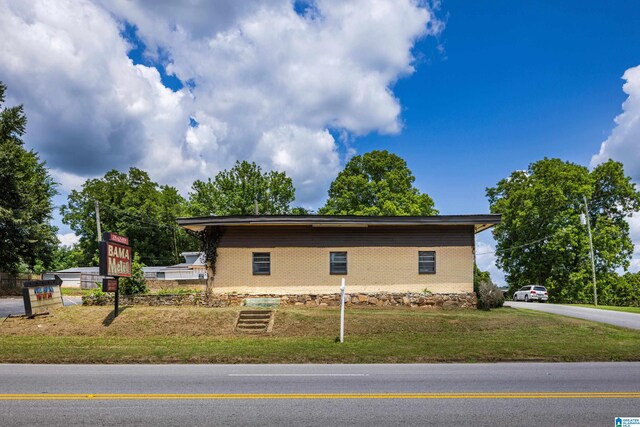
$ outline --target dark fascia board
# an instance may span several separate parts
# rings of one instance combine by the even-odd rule
[[[176,219],[179,226],[191,229],[201,229],[207,226],[248,226],[271,225],[302,225],[347,227],[351,226],[388,225],[473,225],[476,233],[482,231],[500,223],[501,215],[497,214],[480,214],[476,215],[449,215],[427,216],[345,216],[315,215],[261,215],[239,216],[217,216],[182,218]]]

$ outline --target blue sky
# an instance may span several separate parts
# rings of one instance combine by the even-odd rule
[[[640,64],[640,2],[616,2],[604,11],[601,2],[529,2],[495,1],[488,2],[444,1],[438,14],[446,18],[446,27],[438,38],[444,52],[439,54],[434,38],[426,39],[417,45],[417,56],[423,58],[414,75],[398,82],[394,91],[402,103],[405,128],[400,135],[387,136],[371,135],[356,140],[355,147],[360,152],[373,148],[392,150],[406,159],[417,177],[416,184],[433,196],[442,213],[486,212],[489,207],[483,190],[518,169],[526,169],[529,163],[545,157],[555,157],[587,165],[613,128],[613,118],[621,112],[621,105],[626,96],[621,89],[623,71]]]
[[[299,204],[315,208],[322,206],[329,185],[352,154],[385,148],[406,159],[416,178],[416,185],[431,196],[442,214],[488,213],[485,188],[546,155],[591,166],[610,157],[623,162],[630,177],[640,183],[640,2],[442,1],[439,5],[409,0],[339,0],[243,2],[194,0],[190,8],[171,1],[140,0],[130,1],[72,0],[68,2],[8,0],[0,4],[0,79],[8,85],[8,104],[24,104],[29,121],[25,142],[40,153],[61,185],[56,204],[63,204],[69,191],[79,188],[86,178],[99,177],[112,168],[124,170],[133,165],[147,171],[158,183],[175,185],[185,196],[193,180],[211,177],[237,160],[255,161],[267,169],[285,170],[294,180]],[[490,232],[479,236],[480,265],[500,277],[493,263]],[[640,269],[640,216],[629,220],[636,247],[633,268]],[[74,234],[56,218],[62,242],[74,242]]]

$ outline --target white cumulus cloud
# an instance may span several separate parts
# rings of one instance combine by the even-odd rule
[[[622,90],[629,96],[622,105],[623,112],[615,118],[615,126],[610,135],[601,145],[599,153],[593,156],[591,160],[592,167],[611,159],[621,162],[624,166],[625,171],[635,182],[636,186],[640,187],[640,65],[625,71],[622,79],[626,80]],[[630,227],[630,236],[634,244],[635,249],[631,262],[630,271],[640,271],[640,214],[636,214],[628,220]]]
[[[628,96],[622,106],[624,112],[615,118],[616,125],[610,135],[601,145],[599,153],[593,156],[591,162],[591,166],[595,166],[608,160],[613,159],[622,162],[625,167],[625,172],[631,176],[635,182],[640,183],[640,66],[628,69],[622,77],[627,81],[623,86],[623,90]]]
[[[79,237],[73,233],[65,233],[63,234],[57,234],[57,237],[61,244],[68,247],[72,246],[79,242]]]
[[[476,264],[481,271],[487,271],[490,273],[492,281],[499,286],[505,286],[506,282],[503,271],[496,266],[497,257],[495,253],[495,244],[489,232],[476,236]]]
[[[630,227],[630,236],[634,244],[634,252],[633,257],[630,264],[629,271],[634,272],[640,271],[640,213],[636,213],[630,218],[628,220]]]
[[[194,180],[209,177],[238,160],[258,161],[265,169],[283,169],[295,180],[298,202],[308,205],[321,202],[330,181],[340,169],[339,143],[331,133],[355,137],[373,132],[396,134],[402,130],[401,106],[392,89],[397,80],[414,72],[412,49],[417,39],[438,32],[440,25],[427,5],[411,0],[321,0],[306,2],[303,13],[289,0],[253,2],[195,0],[187,6],[171,1],[131,0],[38,0],[34,1],[8,0],[0,3],[0,78],[9,86],[9,102],[24,104],[29,120],[26,141],[40,153],[66,187],[77,185],[78,178],[102,175],[108,169],[135,166],[148,170],[155,181],[175,185],[185,192]],[[130,60],[131,28],[146,47],[141,65]],[[163,67],[185,85],[176,92],[164,86],[157,67]]]

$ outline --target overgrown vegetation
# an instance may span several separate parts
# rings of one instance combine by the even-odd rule
[[[479,288],[477,295],[478,304],[477,305],[479,309],[484,310],[489,310],[493,308],[498,308],[502,307],[504,303],[504,299],[502,291],[493,283],[485,281],[480,283]]]
[[[474,291],[477,297],[477,307],[482,310],[489,310],[492,308],[497,308],[502,307],[504,303],[504,299],[502,291],[498,286],[494,284],[490,277],[490,273],[482,271],[474,264]]]

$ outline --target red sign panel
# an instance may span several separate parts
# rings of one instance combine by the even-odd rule
[[[129,241],[128,237],[118,235],[114,233],[110,232],[105,232],[107,233],[103,233],[103,240],[118,243],[124,245],[129,245]]]
[[[131,277],[131,264],[132,256],[130,247],[109,241],[105,242],[100,242],[100,275],[119,277]]]
[[[109,279],[105,278],[104,280],[103,278],[102,291],[105,292],[116,292],[118,289],[118,283],[117,279]]]

